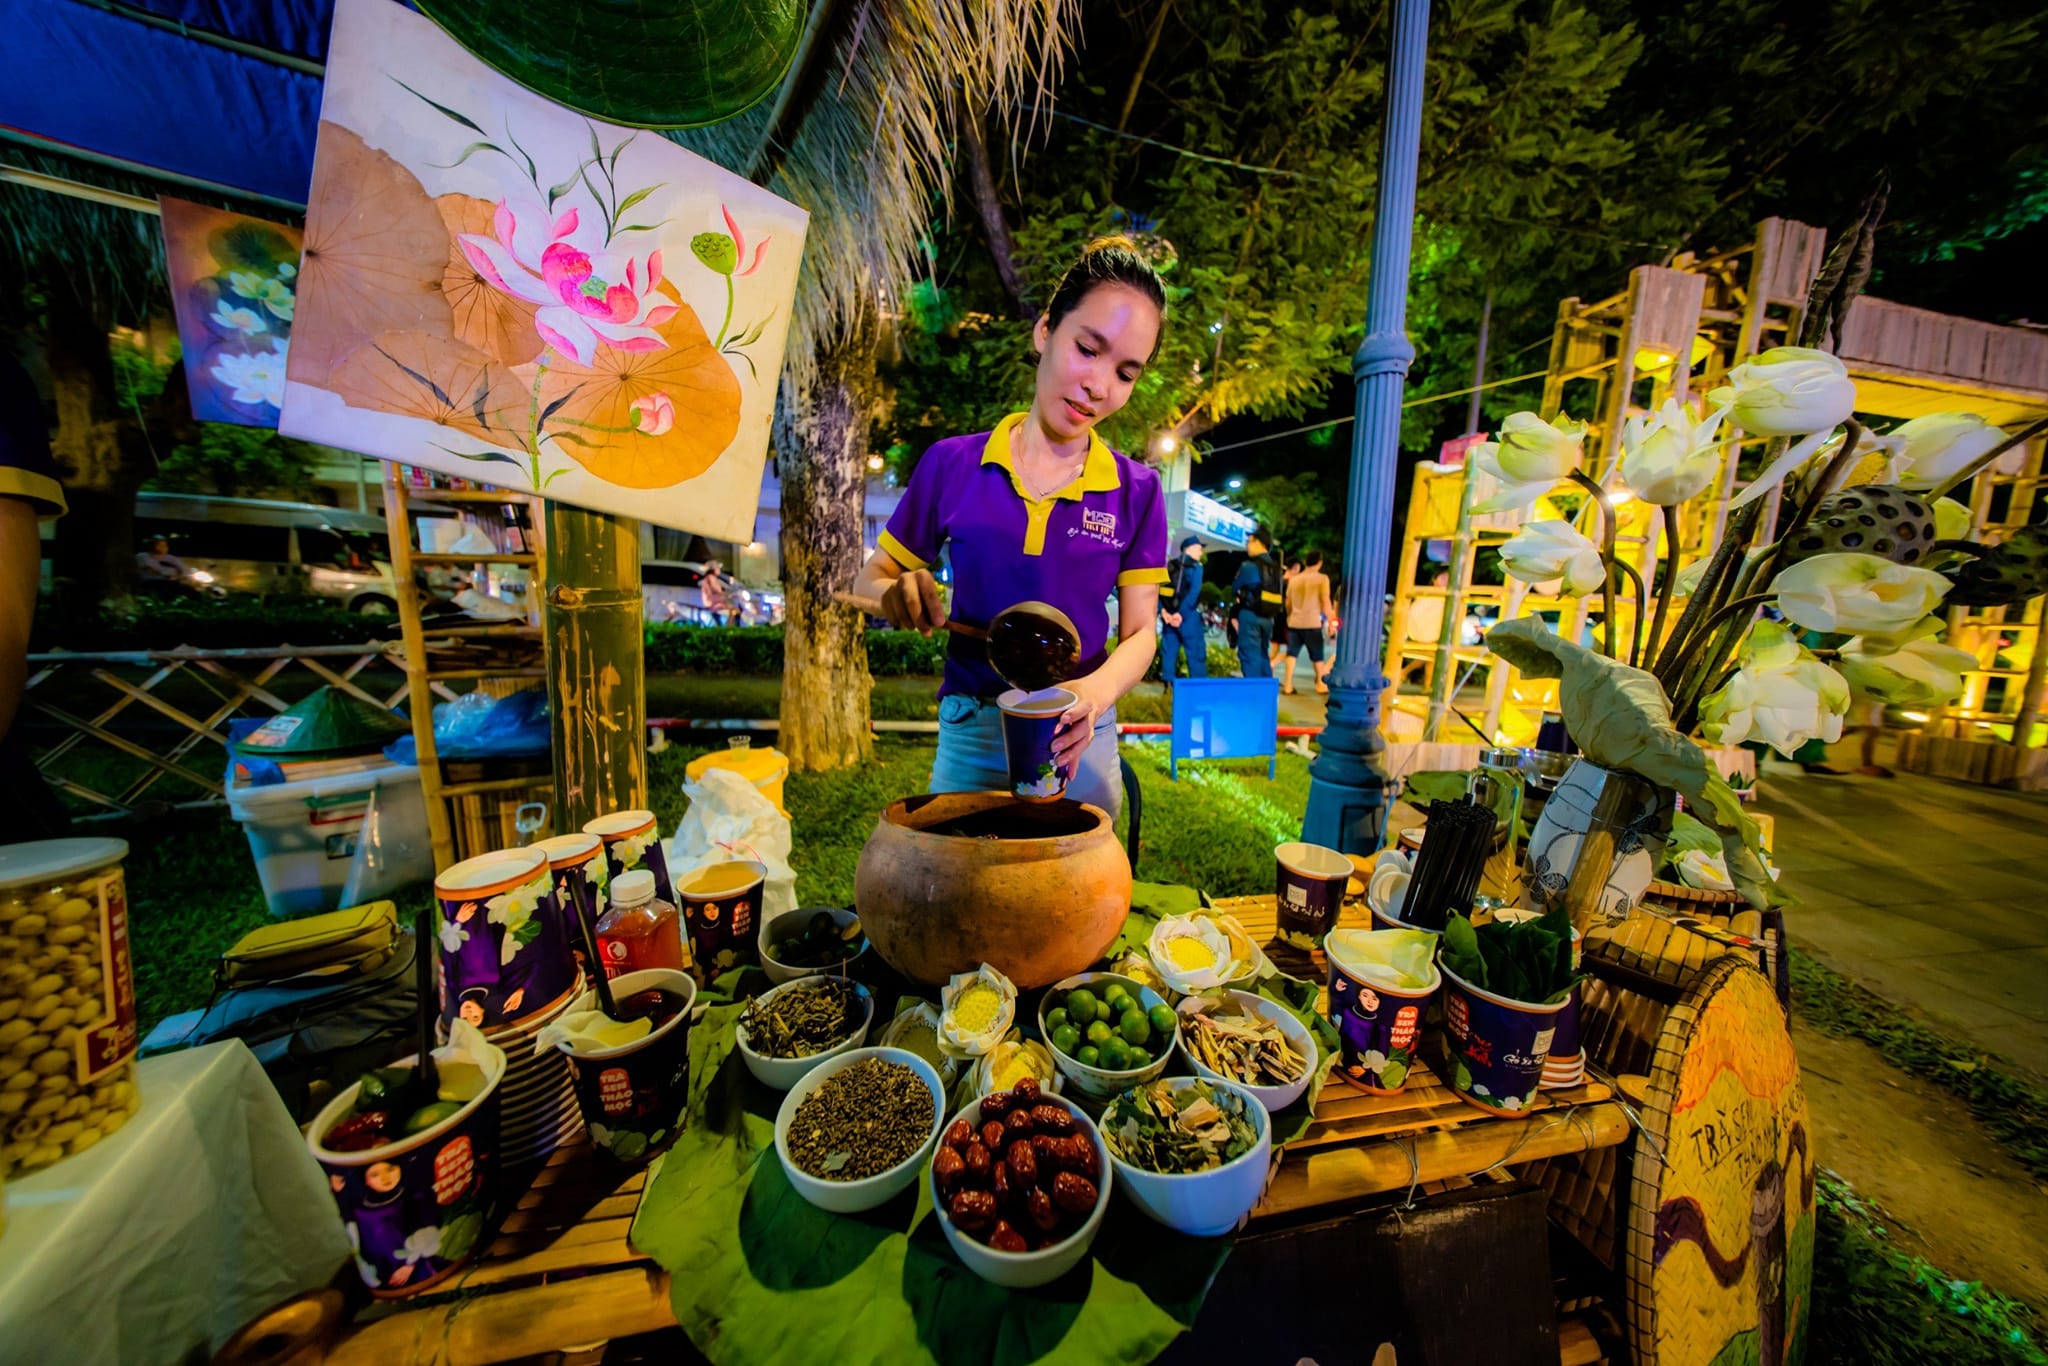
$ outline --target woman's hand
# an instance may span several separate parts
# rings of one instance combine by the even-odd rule
[[[905,572],[890,582],[879,597],[885,618],[895,627],[919,631],[927,636],[945,625],[947,616],[941,588],[929,570],[919,569]]]
[[[1114,706],[1119,695],[1113,682],[1105,679],[1102,670],[1060,685],[1075,695],[1076,701],[1062,713],[1053,743],[1054,763],[1065,772],[1070,783],[1076,777],[1081,756],[1091,742],[1095,722]]]

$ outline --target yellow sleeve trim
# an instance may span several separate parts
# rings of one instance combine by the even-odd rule
[[[1121,587],[1137,585],[1167,585],[1171,579],[1165,567],[1149,569],[1133,569],[1120,572],[1116,580],[1116,586]]]
[[[904,568],[914,570],[926,568],[929,562],[915,555],[890,532],[885,529],[880,535],[878,541],[879,547]]]
[[[37,503],[37,517],[62,516],[69,510],[62,486],[58,481],[40,473],[13,466],[0,466],[0,496],[15,496]]]

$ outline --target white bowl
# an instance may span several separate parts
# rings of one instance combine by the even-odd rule
[[[1161,993],[1129,976],[1110,972],[1087,972],[1068,977],[1048,988],[1039,1004],[1038,1019],[1041,1036],[1052,1051],[1057,1067],[1077,1099],[1095,1103],[1097,1107],[1130,1087],[1162,1075],[1180,1038],[1177,1018],[1173,1041],[1154,1039],[1146,1046],[1154,1055],[1151,1063],[1140,1069],[1111,1070],[1085,1065],[1051,1044],[1051,1030],[1046,1027],[1046,1015],[1052,1002],[1081,986],[1094,990],[1097,985],[1113,981],[1123,984],[1148,1014],[1155,1005],[1170,1004]]]
[[[813,1069],[829,1058],[841,1055],[861,1046],[875,1015],[873,993],[861,983],[852,983],[860,998],[865,1014],[860,1026],[845,1040],[809,1057],[793,1059],[772,1058],[757,1052],[749,1046],[747,1032],[743,1020],[736,1028],[736,1043],[745,1065],[756,1079],[773,1089],[786,1091]],[[765,1003],[780,994],[810,982],[811,978],[805,977],[772,988],[756,999]]]
[[[788,1092],[778,1112],[775,1125],[775,1146],[792,1187],[814,1206],[835,1213],[858,1212],[879,1206],[909,1187],[931,1155],[947,1123],[944,1088],[935,1069],[916,1055],[900,1048],[866,1047],[833,1056],[801,1078]],[[913,1069],[931,1092],[934,1122],[919,1149],[887,1170],[866,1178],[848,1181],[822,1179],[805,1172],[794,1161],[788,1146],[788,1132],[799,1108],[833,1073],[869,1058],[902,1064]]]
[[[764,919],[757,930],[757,951],[763,969],[771,982],[779,985],[805,976],[819,975],[828,971],[843,976],[854,963],[868,952],[869,944],[864,933],[855,950],[831,968],[805,968],[786,964],[773,957],[770,946],[781,936],[775,932],[778,926],[796,927],[805,923],[821,909],[826,911],[842,929],[850,923],[858,923],[859,917],[855,911],[827,908],[795,908]]]
[[[1208,1080],[1212,1090],[1235,1092],[1245,1103],[1245,1113],[1259,1131],[1253,1148],[1219,1167],[1202,1172],[1170,1174],[1146,1171],[1110,1154],[1119,1187],[1133,1204],[1156,1222],[1191,1236],[1220,1236],[1232,1232],[1263,1195],[1270,1165],[1271,1145],[1270,1116],[1248,1088],[1228,1081]],[[1167,1081],[1176,1091],[1199,1083],[1199,1078],[1177,1077]]]
[[[954,1226],[929,1165],[927,1183],[944,1237],[963,1264],[986,1281],[1008,1288],[1030,1288],[1053,1282],[1079,1264],[1086,1255],[1101,1225],[1115,1179],[1107,1149],[1097,1128],[1077,1106],[1048,1095],[1040,1103],[1058,1104],[1074,1116],[1078,1129],[1095,1145],[1101,1178],[1096,1206],[1079,1228],[1061,1242],[1035,1252],[1004,1252],[979,1242]],[[957,1112],[953,1119],[965,1119],[977,1132],[980,1127],[981,1101],[977,1099]]]
[[[1183,1026],[1178,1045],[1183,1056],[1197,1075],[1208,1080],[1229,1083],[1239,1087],[1260,1101],[1270,1114],[1288,1107],[1302,1096],[1324,1061],[1310,1029],[1278,1002],[1251,992],[1231,990],[1224,993],[1225,999],[1244,1013],[1257,1013],[1277,1024],[1295,1050],[1305,1058],[1305,1066],[1300,1078],[1283,1085],[1265,1086],[1249,1084],[1217,1072],[1201,1062],[1188,1048],[1186,1030]]]

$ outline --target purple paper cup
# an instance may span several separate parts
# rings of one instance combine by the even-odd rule
[[[1342,969],[1333,958],[1329,965],[1329,1017],[1340,1035],[1340,1053],[1337,1075],[1354,1088],[1376,1095],[1393,1095],[1403,1090],[1421,1043],[1424,1014],[1441,981],[1419,992],[1409,992],[1380,985]]]
[[[655,817],[651,810],[637,809],[612,813],[592,819],[583,826],[582,833],[596,835],[603,841],[608,868],[607,884],[624,872],[644,868],[653,874],[658,898],[676,905],[676,890],[671,880]]]
[[[1337,851],[1309,843],[1291,842],[1275,846],[1277,919],[1280,937],[1302,948],[1312,948],[1336,926],[1348,884],[1355,871],[1348,858]]]
[[[1525,1110],[1536,1095],[1564,1001],[1546,1005],[1517,1002],[1477,988],[1444,966],[1444,1025],[1450,1065],[1449,1085],[1462,1100],[1493,1113],[1516,1113]]]
[[[1580,1021],[1580,987],[1575,984],[1562,1009],[1558,1012],[1551,1042],[1543,1067],[1541,1089],[1561,1089],[1579,1085],[1584,1082],[1585,1068]]]
[[[1061,714],[1076,701],[1076,695],[1063,688],[1049,688],[1037,691],[1009,690],[998,698],[1007,767],[1012,794],[1023,801],[1048,802],[1061,796],[1067,784],[1067,776],[1053,759],[1053,743]]]
[[[730,860],[698,868],[685,876],[678,903],[699,983],[706,985],[731,968],[759,962],[758,927],[767,868],[761,863],[748,860]]]
[[[352,1112],[360,1082],[347,1088],[323,1108],[308,1131],[308,1148],[324,1170],[351,1243],[358,1271],[373,1297],[400,1298],[435,1285],[464,1264],[479,1248],[496,1180],[500,1110],[499,1085],[506,1073],[505,1052],[477,1038],[472,1047],[483,1059],[487,1087],[456,1114],[421,1132],[375,1148],[348,1153],[327,1149],[319,1140]],[[455,1046],[435,1049],[437,1060],[455,1056]],[[395,1065],[416,1065],[417,1053]]]
[[[576,969],[545,853],[536,848],[505,850],[456,863],[436,877],[435,890],[440,910],[438,941],[441,1016],[444,1027],[461,1018],[488,1032],[555,1005],[573,985]]]
[[[554,884],[556,904],[571,952],[580,964],[583,957],[582,925],[588,925],[593,932],[606,906],[610,870],[600,836],[577,833],[536,841],[531,847],[546,854]]]
[[[610,1049],[577,1050],[567,1039],[555,1045],[566,1058],[578,1104],[593,1145],[626,1166],[637,1166],[664,1151],[678,1133],[687,1096],[688,1060],[688,1020],[697,990],[687,973],[672,969],[650,969],[621,974],[609,982],[616,1001],[643,991],[662,989],[681,994],[684,1002],[674,1017],[639,1040]],[[571,1013],[599,1008],[595,990],[582,994],[571,1006]]]

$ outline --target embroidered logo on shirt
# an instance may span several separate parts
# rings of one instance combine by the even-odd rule
[[[1082,514],[1082,526],[1084,531],[1108,538],[1114,538],[1116,529],[1116,517],[1111,511],[1096,509],[1083,509]]]

